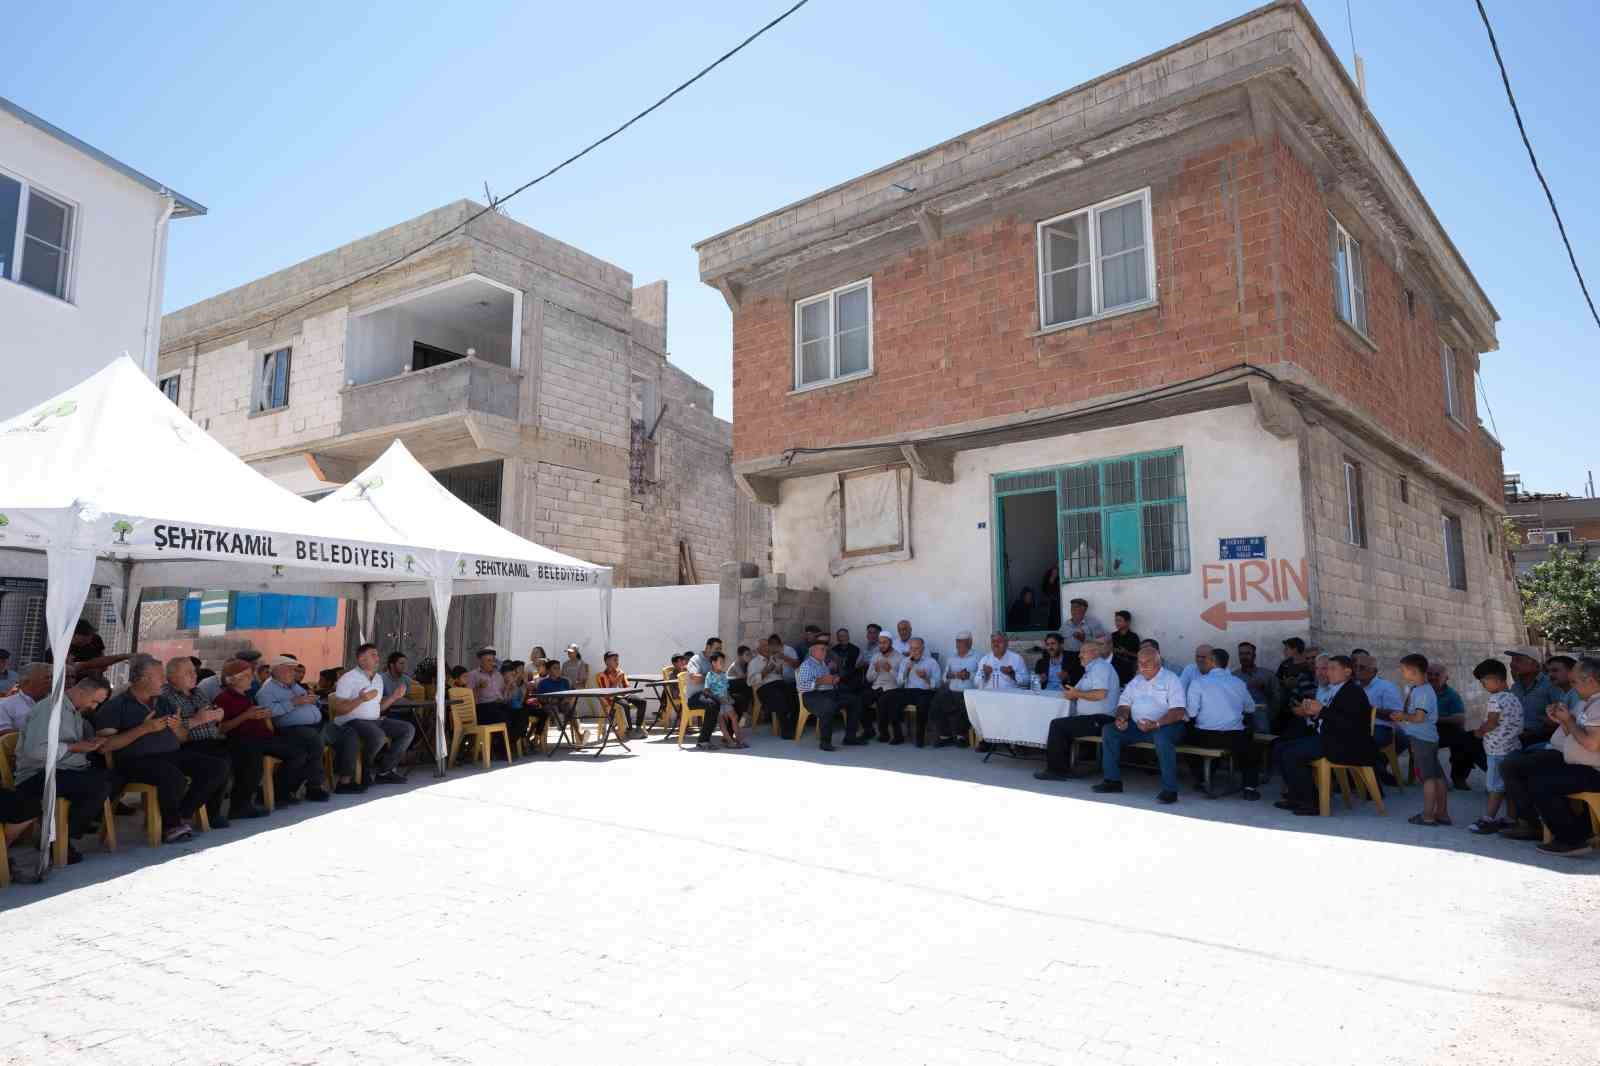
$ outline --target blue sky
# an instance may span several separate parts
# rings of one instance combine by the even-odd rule
[[[176,308],[463,196],[510,190],[642,107],[786,6],[785,0],[571,3],[439,2],[106,5],[97,2],[24,0],[7,14],[14,48],[0,71],[0,93],[207,205],[211,215],[172,226],[166,304]],[[1247,4],[1217,0],[1128,0],[1115,4],[1067,4],[1057,0],[814,0],[780,28],[630,132],[507,206],[513,217],[631,270],[637,283],[669,279],[672,358],[716,389],[719,414],[729,413],[730,316],[719,294],[699,283],[692,242],[1077,84],[1247,10]],[[1471,0],[1404,3],[1350,0],[1374,112],[1502,316],[1500,351],[1486,356],[1483,377],[1509,469],[1521,470],[1531,488],[1578,491],[1600,457],[1584,427],[1581,382],[1592,382],[1600,331],[1588,317],[1542,195],[1528,166]],[[1590,191],[1600,164],[1590,109],[1600,8],[1588,0],[1544,0],[1537,5],[1489,4],[1529,131],[1597,296],[1600,290],[1600,206]],[[1344,0],[1312,0],[1308,7],[1348,64],[1350,47]]]

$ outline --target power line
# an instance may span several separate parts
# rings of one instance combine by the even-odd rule
[[[410,259],[465,228],[483,215],[497,211],[509,200],[549,178],[608,142],[660,108],[806,5],[810,0],[799,0],[654,102],[593,142],[503,196],[490,198],[490,204],[434,237],[369,271],[297,305],[275,313],[267,322],[274,323],[359,284]],[[193,343],[212,343],[218,340],[259,329],[262,322],[206,337]]]
[[[1542,172],[1530,142],[1511,87],[1508,75],[1495,36],[1482,0],[1476,0],[1476,5],[1490,42],[1520,135],[1535,173],[1545,193],[1572,267],[1596,325],[1600,327],[1600,317],[1577,262],[1551,189]]]
[[[1475,377],[1480,395],[1483,401],[1485,410],[1489,417],[1490,424],[1496,439],[1501,440],[1497,425],[1494,418],[1487,391],[1480,371]]]

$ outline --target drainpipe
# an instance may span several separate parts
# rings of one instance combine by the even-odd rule
[[[155,225],[152,238],[152,248],[145,334],[144,368],[147,375],[154,381],[158,368],[160,333],[160,306],[164,283],[164,270],[167,226],[176,206],[174,198],[163,197],[163,206]]]

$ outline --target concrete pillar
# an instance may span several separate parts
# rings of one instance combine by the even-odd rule
[[[741,619],[741,595],[743,580],[757,576],[758,570],[753,564],[745,562],[726,562],[721,565],[719,576],[719,598],[718,633],[730,647],[736,647],[741,643],[749,643],[742,638]]]

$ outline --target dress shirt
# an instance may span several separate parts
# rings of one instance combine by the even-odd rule
[[[464,679],[465,685],[473,692],[476,704],[504,702],[505,696],[503,676],[497,668],[486,672],[480,669],[475,669],[466,674]]]
[[[973,651],[964,656],[950,653],[942,667],[942,675],[948,688],[952,691],[962,691],[976,687],[980,677],[978,668],[980,659]],[[965,679],[951,676],[954,672],[969,672],[971,677]]]
[[[908,655],[900,658],[896,673],[896,677],[899,687],[917,690],[929,690],[937,688],[942,680],[943,674],[939,663],[927,654],[921,660],[914,660]]]
[[[1120,696],[1120,679],[1111,660],[1107,658],[1097,658],[1086,667],[1084,675],[1075,687],[1083,691],[1105,690],[1106,696],[1100,700],[1074,699],[1073,704],[1072,714],[1079,715],[1113,714]]]
[[[1186,693],[1189,686],[1201,676],[1199,668],[1197,664],[1192,661],[1185,665],[1179,675],[1179,680],[1184,685]]]
[[[1086,614],[1081,622],[1074,622],[1069,618],[1063,620],[1063,645],[1066,650],[1075,653],[1081,649],[1084,640],[1104,638],[1107,634],[1105,626],[1092,616]],[[1080,632],[1084,635],[1080,638],[1076,635]]]
[[[204,699],[208,705],[215,703],[218,695],[221,691],[223,679],[219,672],[197,682],[195,689]]]
[[[1600,768],[1600,753],[1586,749],[1563,727],[1558,727],[1551,740],[1551,747],[1561,752],[1568,764],[1581,765]],[[1575,720],[1590,732],[1600,729],[1600,694],[1585,701],[1581,700],[1574,714]]]
[[[756,654],[746,668],[746,679],[753,689],[758,689],[763,686],[781,680],[781,669],[775,667],[769,676],[763,676],[767,668],[769,661],[765,655]]]
[[[793,647],[784,645],[778,658],[781,669],[781,678],[769,678],[769,680],[778,679],[785,681],[795,681],[798,667],[789,665],[790,658],[799,661],[802,666],[805,658],[809,658],[809,654],[803,657],[798,654]]]
[[[4,670],[0,670],[0,693],[7,691],[13,686],[20,683],[20,675],[18,671],[9,668]]]
[[[825,691],[834,688],[833,684],[820,682],[818,679],[829,674],[830,668],[826,662],[816,660],[808,655],[796,672],[795,677],[797,692],[802,693],[814,691]]]
[[[357,666],[341,675],[334,690],[334,696],[342,700],[357,699],[363,691],[374,690],[376,694],[358,705],[346,714],[333,716],[335,724],[342,724],[356,720],[376,720],[380,718],[382,691],[382,685],[378,674],[368,674]]]
[[[192,741],[221,739],[222,735],[217,723],[209,723],[199,726],[191,725],[190,720],[193,716],[211,703],[196,687],[183,694],[169,683],[163,685],[162,694],[175,707],[183,722],[188,728],[188,739]]]
[[[1362,686],[1372,707],[1377,710],[1401,711],[1404,707],[1404,699],[1398,687],[1380,676],[1373,679],[1369,684]],[[1380,715],[1379,722],[1383,721]]]
[[[891,637],[892,647],[896,652],[903,656],[909,654],[909,639],[901,640],[897,635]]]
[[[1163,666],[1152,679],[1138,673],[1123,690],[1118,702],[1118,707],[1129,707],[1135,720],[1153,721],[1162,717],[1172,708],[1187,708],[1185,689],[1177,676]]]
[[[1464,717],[1465,713],[1464,703],[1458,692],[1452,686],[1446,685],[1441,692],[1436,690],[1439,718],[1441,719],[1459,717]]]
[[[19,691],[0,701],[0,732],[15,730],[20,731],[24,729],[31,710],[35,704],[35,700],[23,692]]]
[[[991,653],[984,655],[979,663],[973,679],[976,687],[991,690],[1012,690],[1028,685],[1028,673],[1026,663],[1016,651],[1008,649],[1004,656],[998,658]],[[1002,673],[1002,668],[1007,666],[1013,669],[1016,678],[1009,677]],[[982,674],[985,667],[992,669],[992,675],[986,680]]]
[[[867,681],[870,688],[884,690],[895,688],[898,682],[897,674],[899,666],[905,656],[892,648],[889,653],[874,652],[869,662],[867,670]],[[880,669],[880,664],[887,664],[887,670]]]
[[[1218,731],[1241,731],[1247,718],[1253,717],[1255,701],[1244,681],[1221,668],[1214,668],[1206,674],[1198,677],[1186,688],[1186,707],[1189,719],[1200,729]]]
[[[306,694],[306,690],[298,684],[283,685],[270,677],[260,688],[256,695],[256,705],[267,708],[271,713],[274,726],[279,729],[303,726],[316,726],[322,724],[322,713],[315,703],[297,705],[292,702],[294,698]]]

